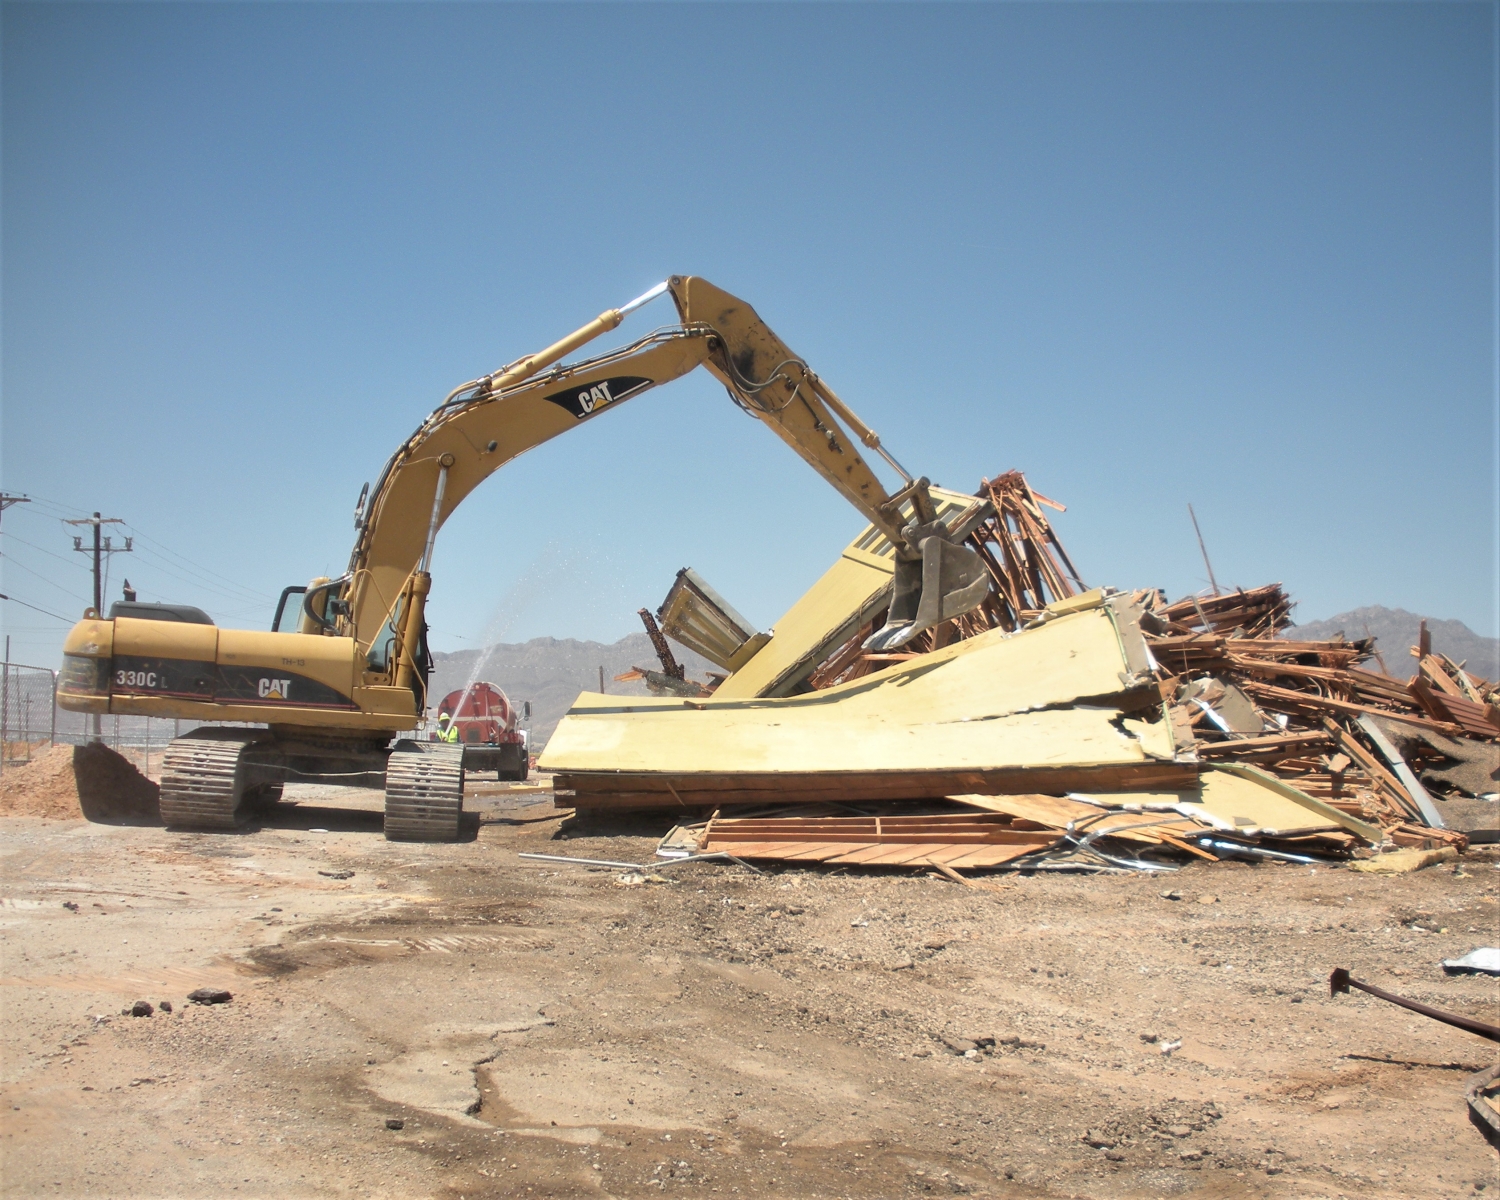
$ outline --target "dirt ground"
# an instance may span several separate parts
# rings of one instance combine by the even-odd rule
[[[292,786],[278,812],[241,834],[188,834],[141,823],[2,817],[3,1191],[6,1196],[635,1197],[648,1195],[1110,1197],[1455,1197],[1500,1187],[1496,1156],[1466,1119],[1464,1074],[1494,1061],[1494,1045],[1359,994],[1329,999],[1331,968],[1456,1011],[1500,1021],[1494,980],[1444,977],[1438,960],[1497,942],[1500,870],[1488,851],[1405,877],[1383,878],[1318,867],[1204,865],[1166,877],[1007,876],[985,891],[911,874],[749,872],[733,865],[695,864],[662,871],[663,882],[621,883],[621,872],[522,860],[518,850],[645,862],[668,822],[646,818],[611,827],[558,819],[546,794],[474,796],[474,839],[448,847],[388,843],[381,838],[378,793]],[[230,990],[228,1004],[189,1005],[186,994],[206,985]],[[145,1018],[121,1014],[137,999],[174,1007]]]

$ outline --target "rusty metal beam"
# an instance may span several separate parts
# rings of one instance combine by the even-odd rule
[[[1500,1042],[1500,1027],[1446,1011],[1395,995],[1377,987],[1354,980],[1345,968],[1336,968],[1330,976],[1330,996],[1348,992],[1352,988],[1358,989],[1378,998],[1449,1025],[1472,1033],[1491,1041]]]

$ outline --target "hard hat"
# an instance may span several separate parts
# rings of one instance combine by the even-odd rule
[[[450,720],[450,714],[445,711],[440,713],[438,720],[442,720]]]

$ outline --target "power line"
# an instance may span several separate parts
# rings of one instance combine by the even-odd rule
[[[145,534],[133,525],[126,523],[126,527],[140,541],[169,557],[178,560],[179,564],[207,578],[215,579],[239,591],[253,596],[258,600],[264,599],[262,594],[238,581],[215,571],[180,554],[164,544]]]
[[[231,590],[197,573],[188,573],[177,564],[158,554],[148,546],[138,545],[135,549],[144,562],[150,563],[165,574],[186,583],[240,603],[253,602],[263,606],[267,598],[264,594],[252,592],[248,589]]]
[[[141,555],[142,561],[161,573],[197,588],[201,588],[225,599],[234,607],[232,611],[246,616],[259,615],[266,605],[268,597],[260,595],[235,594],[178,571],[165,559],[160,559],[152,552],[136,544],[135,552]],[[90,568],[84,564],[56,553],[20,537],[11,531],[0,530],[0,538],[9,539],[87,574]],[[10,565],[19,566],[38,575],[14,556],[7,556],[6,560]],[[63,590],[60,585],[48,580],[53,586]]]
[[[74,560],[68,560],[63,556],[20,537],[13,532],[0,530],[0,536],[17,542],[39,552],[65,563],[70,566],[87,572],[88,568]]]
[[[13,558],[7,558],[6,563],[7,568],[19,568],[34,576],[38,579],[73,599],[86,599],[73,593],[68,589],[43,575],[21,562]]]
[[[70,625],[75,624],[75,619],[64,617],[0,592],[0,599],[18,604]]]
[[[145,533],[128,521],[120,521],[136,541],[144,543],[146,547],[152,547],[169,560],[176,560],[176,565],[204,578],[211,578],[241,593],[242,598],[252,599],[257,603],[263,603],[266,594],[201,564]],[[70,514],[78,511],[77,509],[46,497],[33,495],[31,499],[56,512],[46,515]],[[138,552],[144,547],[137,547]]]
[[[142,553],[142,548],[137,544],[136,551],[140,556],[142,562],[152,567],[155,571],[186,584],[192,588],[221,598],[226,604],[240,607],[253,606],[258,613],[267,606],[267,597],[263,595],[249,595],[229,592],[225,589],[178,571],[165,561],[147,553]]]
[[[145,533],[128,521],[121,521],[123,528],[129,531],[135,544],[132,549],[164,573],[182,582],[207,590],[238,605],[253,605],[257,614],[268,602],[268,594],[255,589],[195,561]],[[68,519],[77,509],[50,498],[34,495],[30,498],[37,502],[37,515]],[[18,538],[21,542],[45,553],[51,552]],[[91,518],[84,518],[81,523],[92,523]]]
[[[64,504],[33,494],[28,499],[38,507],[34,511],[37,515],[61,518],[70,516],[82,510],[80,510],[74,506]]]

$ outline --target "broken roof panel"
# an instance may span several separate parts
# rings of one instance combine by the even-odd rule
[[[754,697],[787,695],[833,650],[885,606],[894,570],[894,553],[888,540],[871,524],[862,531],[821,578],[775,624],[770,641],[739,667],[716,691],[722,698],[745,699]],[[974,497],[934,487],[929,490],[940,519],[950,520],[974,503]]]
[[[1014,635],[994,630],[849,683],[802,696],[748,700],[628,699],[585,693],[551,738],[538,768],[567,776],[558,786],[586,791],[654,791],[682,798],[682,791],[781,789],[808,795],[874,788],[868,794],[941,795],[955,791],[1076,789],[1096,778],[1103,787],[1149,786],[1145,779],[1186,783],[1196,775],[1196,763],[1175,760],[1170,728],[1158,703],[1129,718],[1124,714],[1155,697],[1136,688],[1138,677],[1118,625],[1134,620],[1132,610],[1095,596],[1090,605]],[[1024,783],[1030,771],[1049,779]]]

